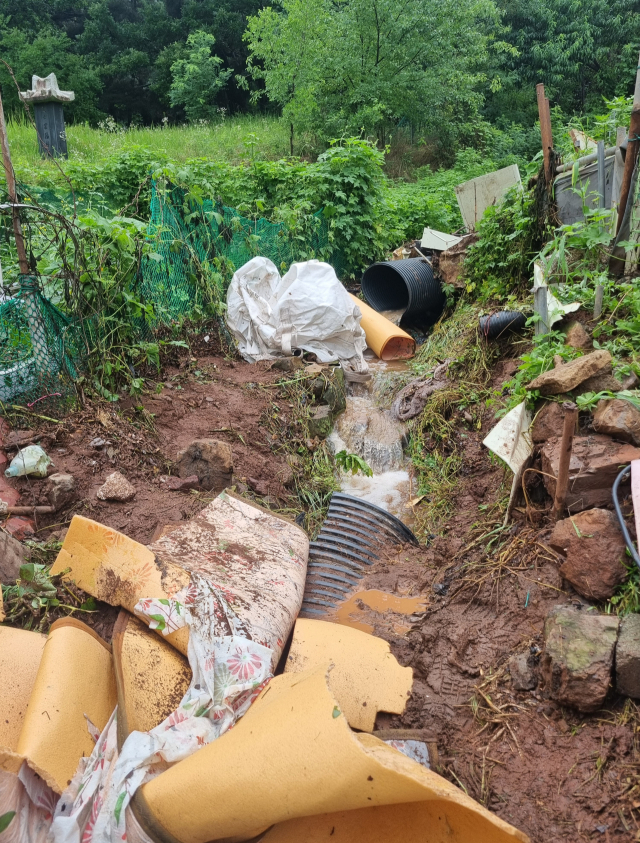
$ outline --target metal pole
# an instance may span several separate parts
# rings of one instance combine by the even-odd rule
[[[534,291],[534,311],[539,317],[535,324],[535,336],[547,334],[549,331],[548,320],[547,285],[538,286]]]
[[[616,234],[621,226],[624,217],[629,195],[632,176],[635,166],[639,148],[640,130],[640,59],[639,57],[634,94],[634,99],[629,128],[629,139],[626,154],[620,197],[617,228]]]
[[[600,208],[605,208],[605,204],[606,200],[605,193],[606,188],[605,183],[605,151],[604,140],[599,140],[597,147],[597,171],[598,183],[599,205]]]
[[[562,406],[565,411],[561,444],[560,456],[553,510],[553,520],[557,522],[562,517],[565,506],[569,481],[569,472],[572,449],[572,442],[578,416],[578,407],[572,402],[564,402]]]
[[[0,94],[0,144],[2,151],[2,157],[9,199],[12,204],[17,204],[17,198],[15,177],[10,155],[5,118],[3,109],[2,98]],[[21,224],[19,211],[15,206],[12,210],[12,215],[14,235],[18,257],[20,272],[26,276],[29,272],[29,264],[27,258]]]
[[[553,148],[553,143],[549,101],[545,96],[545,91],[544,84],[540,83],[536,87],[537,100],[539,113],[542,146],[544,158],[545,181],[548,185],[552,179],[553,175],[551,171],[551,152]]]

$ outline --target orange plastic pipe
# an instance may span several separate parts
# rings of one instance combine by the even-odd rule
[[[361,300],[350,294],[351,298],[359,307],[362,314],[361,324],[366,336],[367,344],[382,361],[389,361],[399,359],[409,359],[415,355],[415,341],[411,336]]]

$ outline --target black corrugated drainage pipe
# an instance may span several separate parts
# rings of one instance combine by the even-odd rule
[[[481,332],[486,339],[495,339],[499,338],[508,332],[520,330],[525,327],[526,317],[521,312],[507,311],[502,311],[485,316],[480,317],[479,323]]]
[[[426,327],[435,323],[441,315],[445,304],[445,298],[440,281],[435,276],[430,263],[426,258],[410,258],[404,260],[380,262],[371,265],[363,275],[361,285],[364,296],[369,305],[379,312],[404,309],[403,321],[414,322]]]

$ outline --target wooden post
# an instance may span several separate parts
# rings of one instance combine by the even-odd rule
[[[561,444],[560,456],[553,510],[553,520],[557,522],[562,517],[565,507],[569,481],[569,472],[572,449],[572,442],[578,416],[578,407],[572,402],[564,402],[562,406],[565,412]]]
[[[17,197],[15,177],[10,156],[6,125],[1,95],[0,96],[0,144],[2,151],[2,157],[9,199],[13,205],[17,205]],[[18,257],[20,272],[24,275],[29,275],[29,265],[26,253],[18,207],[12,207],[12,216],[14,235]]]
[[[617,227],[617,232],[621,227],[629,197],[632,176],[638,154],[640,135],[640,57],[639,59],[634,94],[634,100],[631,115],[628,138],[628,144],[625,159],[625,163],[621,187]]]
[[[549,185],[553,177],[551,170],[551,154],[553,147],[553,143],[549,101],[545,94],[544,84],[539,83],[536,87],[541,133],[541,137],[544,160],[544,167],[546,184]]]

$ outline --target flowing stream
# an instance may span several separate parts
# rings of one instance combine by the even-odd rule
[[[406,442],[405,426],[392,418],[389,408],[379,401],[382,392],[388,392],[389,379],[398,380],[409,371],[405,362],[386,363],[375,358],[369,361],[372,379],[364,384],[347,384],[347,409],[337,418],[334,428],[327,441],[334,453],[344,450],[356,454],[365,460],[373,471],[372,478],[361,473],[341,472],[341,491],[366,500],[385,509],[411,527],[412,513],[408,504],[412,496],[412,478],[410,472],[410,463],[403,453],[403,448]]]

